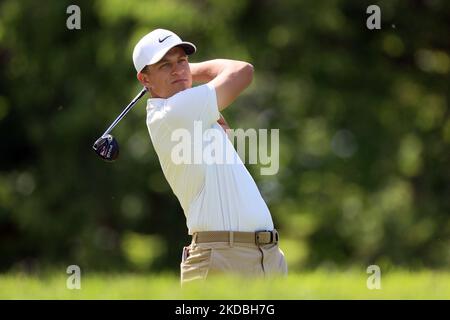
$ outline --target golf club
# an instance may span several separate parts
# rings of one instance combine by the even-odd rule
[[[119,154],[119,146],[117,140],[110,134],[109,134],[112,130],[128,112],[145,93],[148,89],[144,88],[139,93],[125,108],[102,135],[101,137],[96,140],[93,146],[94,151],[104,160],[108,162],[111,162],[117,159]]]

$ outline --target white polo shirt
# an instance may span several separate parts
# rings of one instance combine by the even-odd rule
[[[249,231],[270,230],[274,228],[270,212],[253,179],[244,165],[222,127],[217,122],[220,116],[217,103],[215,88],[210,84],[207,84],[184,90],[167,99],[155,98],[148,99],[147,106],[147,125],[152,143],[158,156],[164,175],[183,208],[186,219],[189,234],[199,231]],[[223,157],[214,158],[208,155],[217,156],[217,150],[208,154],[208,147],[222,145]],[[234,161],[226,161],[224,157],[229,157],[233,156]]]

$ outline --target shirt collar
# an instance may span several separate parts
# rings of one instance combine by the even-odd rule
[[[160,107],[164,105],[166,99],[160,98],[149,98],[147,101],[147,110],[151,109],[152,108],[156,108]]]

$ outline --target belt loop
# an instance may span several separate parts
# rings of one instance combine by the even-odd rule
[[[234,233],[233,231],[229,231],[229,243],[230,247],[233,247],[234,241]]]
[[[192,243],[195,245],[197,241],[198,235],[198,234],[199,233],[195,232],[192,237]]]

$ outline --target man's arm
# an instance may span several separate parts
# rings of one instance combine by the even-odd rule
[[[231,129],[229,125],[225,119],[221,113],[218,121],[217,122],[222,128],[226,133],[228,137],[231,141],[233,141],[232,136],[229,131]]]
[[[220,116],[220,117],[218,121],[217,121],[220,126],[226,131],[226,130],[230,129],[230,127],[226,120],[225,119],[221,113]]]
[[[230,105],[247,86],[251,83],[253,76],[253,66],[246,62],[231,60],[217,59],[198,63],[190,63],[191,72],[194,82],[210,82],[215,87],[219,112],[221,111]]]

